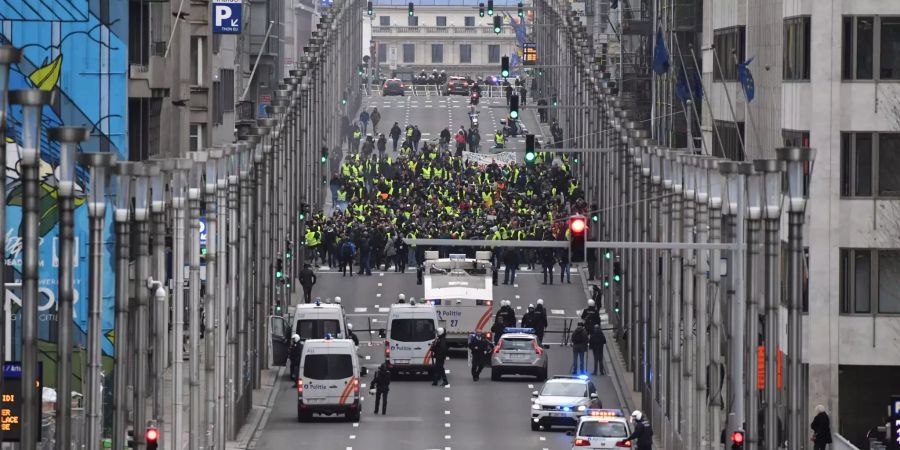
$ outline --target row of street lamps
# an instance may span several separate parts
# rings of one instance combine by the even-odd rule
[[[154,159],[141,162],[119,161],[114,153],[76,151],[90,137],[88,128],[66,127],[47,129],[47,137],[60,145],[57,196],[60,214],[59,290],[56,449],[83,448],[72,439],[71,376],[75,170],[76,162],[86,169],[89,179],[86,199],[90,232],[87,337],[88,365],[83,381],[85,404],[84,449],[95,450],[101,447],[103,416],[112,416],[112,448],[146,448],[145,428],[162,427],[171,415],[170,448],[183,448],[186,433],[188,449],[225,449],[225,440],[235,434],[252,406],[251,390],[260,387],[260,370],[268,366],[268,317],[289,300],[291,277],[297,274],[303,257],[295,258],[291,248],[302,240],[304,224],[296,215],[307,204],[317,211],[323,203],[327,168],[320,163],[317,148],[341,143],[339,104],[359,102],[350,70],[360,51],[358,8],[335,4],[322,16],[296,68],[279,84],[268,118],[260,119],[235,143],[185,154],[182,158]],[[42,110],[53,101],[52,91],[20,90],[7,93],[10,66],[19,62],[21,51],[7,46],[0,47],[0,131],[5,139],[9,103],[21,107],[20,160],[23,187],[22,344],[22,386],[35,386],[38,379],[38,211]],[[112,403],[105,405],[102,396],[102,340],[103,278],[107,275],[104,242],[110,216],[115,249],[115,357]],[[37,448],[39,420],[21,420],[21,448]],[[23,389],[22,418],[40,416],[39,390]],[[184,381],[188,386],[188,427],[185,431]],[[205,220],[207,251],[201,248],[201,216]],[[282,277],[275,277],[275,265],[284,262],[287,268]],[[171,402],[165,401],[166,379],[171,379]],[[184,348],[185,312],[188,316],[188,349]],[[2,196],[0,221],[5,222],[6,196]],[[341,93],[330,87],[342,82],[349,88]],[[190,354],[188,372],[184,373],[184,350]],[[201,350],[201,326],[205,323],[205,345]]]
[[[601,280],[621,266],[625,271],[620,283],[603,283],[603,299],[624,346],[627,367],[633,374],[633,385],[642,395],[642,409],[648,412],[665,448],[714,448],[727,421],[728,436],[738,430],[747,432],[746,449],[777,449],[781,416],[785,418],[788,448],[805,449],[806,382],[801,373],[801,307],[803,292],[803,230],[808,182],[815,151],[807,148],[782,148],[775,150],[776,159],[738,162],[658,146],[651,137],[647,117],[628,96],[601,75],[592,40],[575,12],[558,1],[537,1],[538,41],[558,50],[549,54],[554,64],[572,66],[567,70],[550,68],[544,80],[566,104],[594,105],[574,114],[564,111],[561,125],[570,137],[567,147],[608,149],[585,153],[583,165],[574,167],[586,182],[587,199],[599,213],[600,223],[594,233],[599,241],[657,243],[655,250],[633,248],[604,252],[599,258]],[[779,319],[781,304],[787,305],[786,411],[778,404],[779,376]],[[782,302],[781,275],[782,240],[781,225],[783,208],[788,212],[786,301]],[[733,250],[722,252],[713,244],[734,243]],[[763,366],[766,370],[762,380],[756,379]]]

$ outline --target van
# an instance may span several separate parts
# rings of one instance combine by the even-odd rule
[[[295,310],[294,318],[296,322],[292,333],[299,334],[301,342],[311,339],[323,339],[329,336],[340,340],[346,336],[346,324],[343,307],[339,304],[315,302],[315,303],[298,305]]]
[[[348,420],[359,421],[361,410],[359,387],[361,376],[367,376],[366,368],[360,366],[356,348],[352,340],[327,338],[325,339],[308,339],[305,343],[302,351],[297,384],[298,404],[298,421],[302,422],[311,419],[313,414],[344,414]]]
[[[387,330],[380,330],[381,337],[385,339],[385,362],[392,373],[401,372],[429,372],[433,363],[431,346],[437,336],[438,320],[437,312],[434,306],[429,304],[392,304],[389,310]]]

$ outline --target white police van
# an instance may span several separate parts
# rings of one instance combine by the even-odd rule
[[[385,339],[385,361],[392,372],[429,372],[433,364],[431,346],[437,336],[438,316],[434,306],[429,304],[395,304],[391,305],[388,316],[387,330],[380,330],[381,337]]]
[[[340,304],[332,303],[326,303],[316,300],[316,303],[305,304],[301,304],[296,307],[294,315],[295,325],[293,333],[300,335],[301,342],[311,339],[322,339],[329,335],[335,338],[341,339],[346,336],[346,321],[343,308]]]
[[[361,367],[353,341],[348,339],[333,339],[327,336],[326,339],[309,339],[305,342],[302,353],[297,384],[298,414],[298,421],[302,422],[311,419],[313,414],[344,414],[348,420],[359,421],[361,409],[359,388],[361,376],[367,375],[366,367]]]

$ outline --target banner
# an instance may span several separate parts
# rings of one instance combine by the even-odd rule
[[[516,152],[484,153],[477,153],[465,151],[462,154],[463,161],[470,161],[475,163],[482,167],[489,165],[493,162],[499,166],[504,166],[518,162]]]

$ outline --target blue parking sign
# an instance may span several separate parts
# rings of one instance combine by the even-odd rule
[[[212,10],[213,34],[240,34],[242,27],[242,0],[214,0]]]

